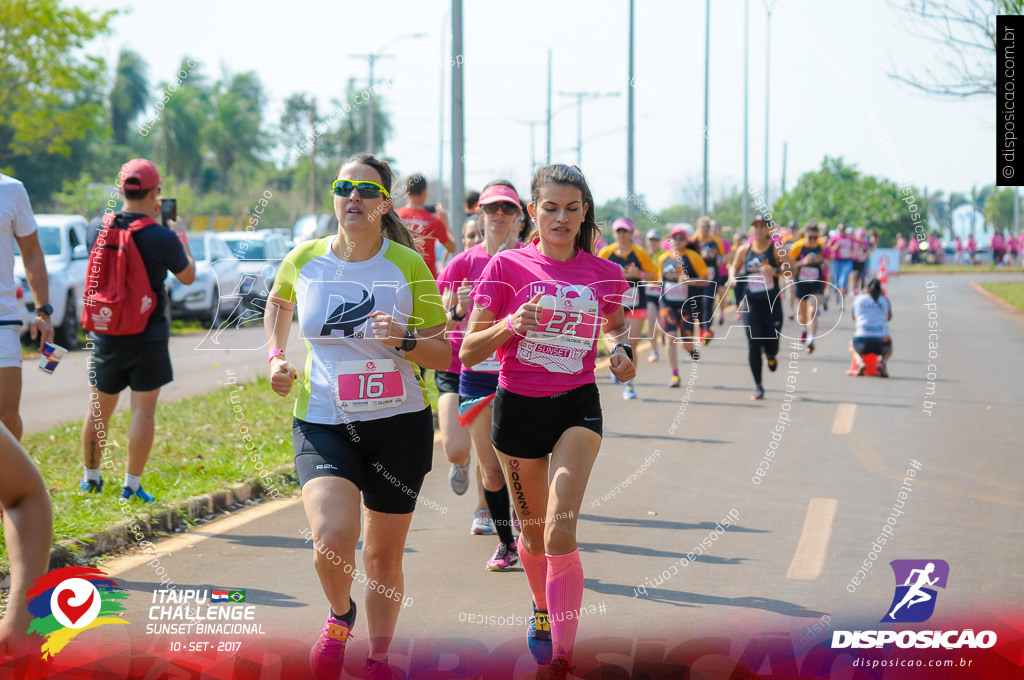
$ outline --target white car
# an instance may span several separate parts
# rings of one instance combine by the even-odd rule
[[[272,287],[281,263],[290,249],[284,236],[279,232],[268,229],[264,230],[219,232],[238,259],[242,277],[242,281],[239,292],[247,306],[262,313],[265,308],[265,302]]]
[[[35,216],[38,227],[38,238],[44,254],[49,283],[49,301],[54,310],[51,319],[55,332],[55,343],[67,349],[76,349],[79,345],[78,332],[86,280],[88,253],[86,245],[87,221],[83,216],[66,214],[41,214]],[[23,332],[28,332],[28,324],[34,316],[35,304],[28,286],[23,262],[18,251],[15,261],[14,274],[17,285],[23,289],[20,308],[23,324]]]
[[[197,319],[209,326],[214,326],[233,309],[238,300],[238,288],[242,281],[239,263],[220,234],[215,232],[187,232],[187,236],[196,266],[196,280],[191,284],[183,284],[169,272],[167,279],[172,318]]]

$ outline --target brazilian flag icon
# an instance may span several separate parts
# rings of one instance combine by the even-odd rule
[[[246,590],[240,590],[236,591],[230,591],[228,596],[230,601],[237,603],[244,602],[246,597]]]

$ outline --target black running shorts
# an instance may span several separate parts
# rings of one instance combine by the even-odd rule
[[[820,295],[824,293],[824,282],[819,280],[797,280],[795,288],[796,297],[798,300],[810,295]]]
[[[430,407],[420,411],[367,421],[353,421],[347,424],[327,425],[312,423],[295,418],[293,422],[293,440],[296,470],[301,487],[316,477],[330,476],[348,479],[362,492],[364,504],[368,509],[383,513],[406,514],[413,511],[426,474],[431,469],[433,449],[433,425]]]
[[[445,394],[452,393],[459,394],[459,386],[460,374],[446,371],[435,371],[434,381],[440,395]]]
[[[118,394],[127,387],[137,392],[156,390],[174,380],[168,340],[156,340],[127,343],[95,343],[89,369],[89,382],[97,391],[108,394]]]
[[[540,459],[551,453],[562,434],[571,427],[583,427],[603,436],[603,421],[599,390],[594,382],[562,393],[546,397],[529,397],[509,392],[498,386],[493,404],[492,443],[495,449],[509,456],[527,459]]]

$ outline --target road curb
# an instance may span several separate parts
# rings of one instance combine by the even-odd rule
[[[1001,305],[1007,309],[1015,313],[1020,314],[1024,312],[1005,300],[999,296],[986,289],[976,282],[971,281],[970,284],[977,292]]]
[[[82,538],[62,540],[51,548],[49,570],[84,563],[85,561],[114,551],[136,545],[138,541],[135,534],[129,527],[136,523],[145,538],[152,538],[157,531],[173,533],[176,529],[188,527],[188,521],[205,518],[222,511],[233,510],[249,501],[261,498],[273,498],[265,494],[263,484],[257,479],[236,484],[229,488],[193,496],[179,503],[175,507],[150,514],[140,512],[132,521],[122,521],[103,531],[89,534]],[[294,483],[297,479],[293,465],[275,470],[268,479],[284,479]],[[3,574],[0,581],[6,580],[8,574]],[[143,506],[133,505],[137,509]]]

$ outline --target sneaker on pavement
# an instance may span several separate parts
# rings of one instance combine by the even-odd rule
[[[815,349],[815,345],[813,341],[809,343],[808,343],[806,348],[809,355],[813,353]]]
[[[637,398],[637,395],[632,385],[627,384],[624,388],[623,395],[623,400],[632,400]]]
[[[534,604],[527,635],[527,641],[529,650],[535,661],[539,664],[550,664],[552,653],[550,626],[547,611],[539,610]]]
[[[449,479],[452,490],[459,496],[465,494],[469,486],[469,461],[465,464],[458,464],[452,463],[450,468]]]
[[[757,385],[751,398],[753,400],[760,400],[764,398],[764,390],[761,385]]]
[[[120,497],[127,500],[131,499],[133,495],[140,499],[143,503],[151,503],[156,500],[155,496],[147,492],[140,486],[138,490],[133,492],[129,486],[123,486],[121,492]]]
[[[770,371],[773,372],[777,371],[778,363],[776,357],[772,357],[767,359],[767,366]]]
[[[492,571],[507,571],[518,562],[517,547],[515,543],[509,544],[500,543],[493,556],[487,563],[486,568]]]
[[[648,357],[648,362],[653,363],[658,361],[660,357],[658,352],[655,348]]]
[[[491,518],[487,509],[482,509],[478,508],[475,512],[473,521],[471,527],[471,534],[476,535],[485,535],[494,534],[495,530],[492,518]]]
[[[692,350],[690,353],[692,361],[699,361],[700,357],[700,345],[694,345]]]
[[[103,489],[103,482],[101,477],[99,481],[89,480],[83,478],[80,482],[80,491],[87,493],[100,493]]]
[[[343,621],[331,615],[327,619],[324,627],[317,641],[310,650],[310,666],[315,677],[319,680],[339,680],[342,671],[345,650],[350,634],[350,626]],[[356,605],[350,598],[351,611],[356,612]]]
[[[889,377],[886,364],[883,360],[879,360],[877,363],[876,369],[880,377],[887,378]]]
[[[862,360],[858,360],[857,365],[857,371],[856,376],[864,376],[866,371],[866,365]]]
[[[363,677],[367,680],[398,680],[399,676],[386,661],[373,661],[368,658],[363,668]]]
[[[668,386],[671,388],[679,388],[681,383],[679,375],[672,375]]]
[[[805,330],[801,332],[800,341],[802,343],[806,342],[807,336],[807,331]]]

